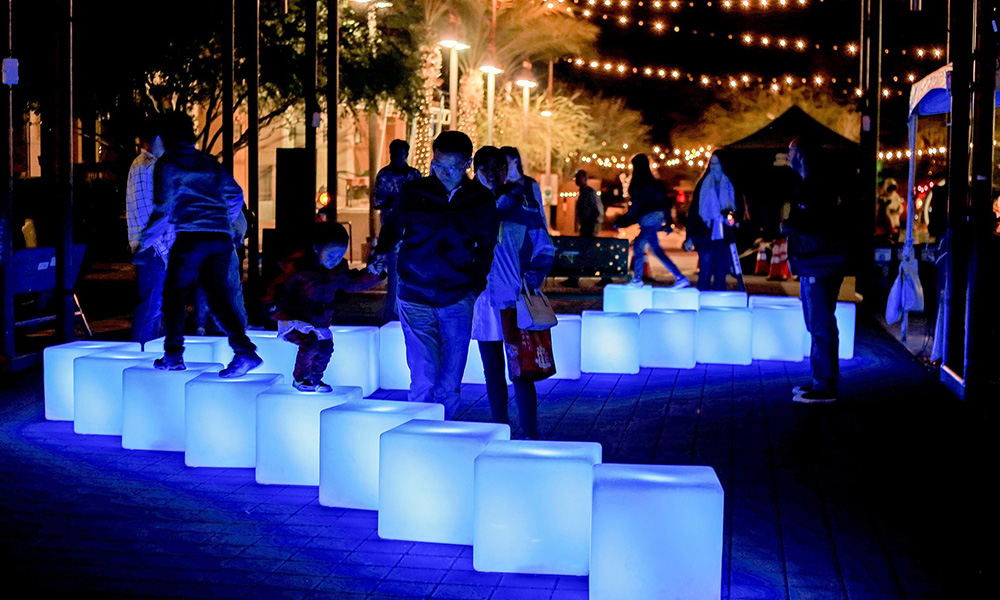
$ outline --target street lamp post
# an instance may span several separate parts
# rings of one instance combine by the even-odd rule
[[[488,79],[487,84],[487,134],[486,145],[493,145],[493,130],[495,95],[496,79],[496,75],[502,72],[495,60],[492,56],[480,67],[481,71],[487,74]]]
[[[449,102],[450,130],[458,130],[458,111],[457,107],[458,101],[458,52],[469,48],[470,46],[462,41],[457,31],[454,20],[452,20],[439,43],[441,46],[450,50],[449,59]]]
[[[529,117],[530,90],[538,85],[538,83],[531,70],[531,62],[524,61],[520,72],[516,80],[516,84],[522,88],[523,118],[523,136],[522,143],[526,143],[529,129],[528,123]]]

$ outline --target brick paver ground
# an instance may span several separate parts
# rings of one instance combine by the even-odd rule
[[[855,360],[842,362],[844,382],[841,401],[834,405],[806,407],[790,403],[790,389],[807,378],[807,363],[756,362],[748,367],[701,366],[690,370],[646,369],[632,376],[586,375],[580,380],[539,383],[539,418],[545,439],[600,441],[606,462],[701,464],[714,466],[726,490],[725,553],[721,585],[724,598],[869,600],[996,597],[992,577],[997,554],[994,480],[998,474],[992,415],[960,403],[888,336],[861,319]],[[317,488],[257,485],[250,469],[186,468],[181,454],[122,450],[119,437],[75,435],[70,423],[43,420],[40,372],[29,372],[0,392],[0,572],[9,598],[37,596],[36,590],[51,589],[98,597],[293,598],[436,598],[508,600],[582,600],[587,598],[587,578],[478,573],[472,570],[471,547],[379,540],[375,512],[329,509],[317,504]],[[460,420],[485,420],[489,414],[483,386],[465,386]],[[400,392],[379,392],[376,397],[401,399]]]

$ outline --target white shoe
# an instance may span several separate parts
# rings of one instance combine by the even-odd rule
[[[635,279],[624,285],[635,287],[642,287],[644,284],[642,280],[640,279]]]
[[[690,280],[687,277],[683,276],[681,278],[677,279],[675,283],[670,287],[673,289],[680,289],[685,288],[690,286],[691,284]]]

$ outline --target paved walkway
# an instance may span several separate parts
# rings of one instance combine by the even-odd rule
[[[806,407],[790,403],[790,389],[807,377],[807,363],[756,362],[748,367],[699,366],[690,370],[645,369],[635,376],[586,375],[579,381],[541,382],[539,414],[544,438],[599,441],[608,462],[712,465],[726,490],[725,554],[722,581],[723,598],[869,600],[991,597],[996,553],[995,495],[986,493],[998,471],[991,420],[956,401],[893,340],[861,319],[855,360],[843,362],[843,399],[835,405]],[[586,600],[587,578],[478,573],[472,570],[470,547],[379,540],[375,513],[319,507],[316,488],[257,485],[249,469],[186,469],[181,454],[122,450],[119,437],[75,435],[70,424],[43,420],[40,372],[30,372],[0,392],[0,568],[7,590],[53,589],[98,597],[295,598],[450,598],[504,600]],[[482,421],[489,414],[483,386],[465,386],[461,419]],[[378,397],[399,398],[400,392],[385,392]],[[991,595],[977,593],[981,582]]]

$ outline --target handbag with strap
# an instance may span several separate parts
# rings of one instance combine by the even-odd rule
[[[541,292],[534,292],[529,289],[526,281],[522,278],[522,289],[516,302],[517,320],[517,326],[521,329],[531,331],[552,329],[557,323],[557,319],[549,301]]]
[[[552,349],[551,334],[549,330],[523,330],[516,325],[517,317],[515,309],[502,309],[500,312],[507,366],[511,380],[539,381],[555,375],[556,371]]]

